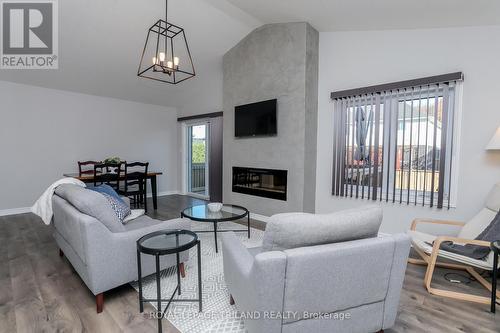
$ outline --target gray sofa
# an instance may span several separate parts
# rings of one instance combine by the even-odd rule
[[[230,301],[236,303],[237,309],[245,314],[245,325],[249,333],[336,332],[376,332],[394,326],[410,245],[409,237],[404,234],[377,236],[382,217],[381,209],[375,206],[325,215],[317,215],[301,213],[274,215],[267,224],[262,247],[247,249],[232,232],[223,235],[223,256],[225,281],[232,296]]]
[[[155,231],[167,229],[190,229],[189,219],[174,219],[166,221],[159,221],[146,216],[139,217],[123,225],[119,221],[104,197],[99,193],[74,185],[66,184],[58,187],[53,198],[53,213],[54,237],[60,249],[60,255],[64,254],[91,292],[96,295],[97,313],[101,312],[103,307],[103,292],[132,281],[137,280],[137,258],[136,241],[144,235]],[[143,255],[142,260],[143,277],[155,272],[155,264],[152,256]],[[176,265],[175,255],[161,256],[161,267],[165,268]],[[188,252],[183,252],[180,256],[181,263],[188,261]]]

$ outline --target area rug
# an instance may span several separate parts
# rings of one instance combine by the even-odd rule
[[[224,280],[221,241],[219,236],[219,253],[215,253],[214,233],[197,233],[201,241],[202,263],[202,287],[203,313],[198,313],[198,302],[172,302],[164,316],[182,333],[204,332],[209,333],[222,333],[226,332],[237,333],[245,332],[244,324],[236,311],[236,307],[229,304],[229,293]],[[181,298],[198,298],[197,276],[197,260],[196,247],[189,252],[190,258],[185,267],[187,276],[181,280],[182,291]],[[174,267],[161,271],[161,282],[162,298],[168,299],[176,287],[177,279]],[[264,232],[260,230],[251,228],[251,239],[247,239],[247,232],[239,232],[235,233],[246,247],[255,247],[261,245]],[[156,283],[154,274],[143,279],[143,293],[145,298],[156,298]],[[247,229],[243,225],[230,222],[218,223],[218,230],[239,229]],[[191,230],[212,230],[212,224],[191,221]],[[138,290],[138,283],[132,283],[133,288]],[[157,308],[157,303],[150,303],[153,307]]]

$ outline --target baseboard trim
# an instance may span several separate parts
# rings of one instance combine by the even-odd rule
[[[29,213],[31,207],[19,207],[21,208],[17,208],[0,210],[0,216],[16,215],[17,214]]]
[[[167,191],[159,192],[157,194],[158,197],[161,196],[171,195],[180,194],[180,192],[175,190],[171,191]],[[147,197],[149,198],[152,198],[152,193],[147,193]]]
[[[183,193],[183,195],[190,196],[190,197],[199,199],[209,201],[210,198],[208,196],[196,194],[194,193]]]
[[[250,212],[250,216],[252,220],[253,219],[263,222],[268,223],[270,218],[270,217],[263,215],[258,214],[256,213]]]

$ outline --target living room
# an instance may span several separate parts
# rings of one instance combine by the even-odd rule
[[[1,110],[0,149],[2,159],[0,205],[0,332],[78,331],[213,332],[500,332],[500,320],[494,310],[500,301],[500,291],[496,291],[500,230],[500,116],[497,105],[500,41],[500,4],[493,0],[416,2],[385,0],[330,1],[152,0],[142,4],[136,1],[42,1],[2,0],[0,91]]]

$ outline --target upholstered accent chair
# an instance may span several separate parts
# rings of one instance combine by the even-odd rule
[[[393,326],[396,318],[410,244],[409,237],[403,234],[377,236],[382,217],[382,210],[375,206],[331,214],[321,215],[301,213],[280,214],[273,216],[267,224],[262,247],[247,249],[234,233],[223,234],[223,259],[225,280],[230,293],[230,301],[240,312],[249,314],[244,320],[247,331],[251,333],[334,332],[377,332]]]
[[[454,243],[463,245],[468,244],[474,244],[490,248],[490,242],[483,241],[474,239],[494,220],[500,209],[500,183],[495,185],[489,194],[484,208],[480,211],[467,223],[456,221],[429,219],[415,219],[412,223],[410,230],[407,232],[411,239],[412,247],[422,259],[410,258],[409,263],[428,266],[427,268],[424,280],[424,284],[429,293],[440,296],[442,296],[484,304],[490,304],[490,297],[486,297],[464,293],[445,290],[432,287],[431,283],[436,266],[453,269],[464,270],[470,274],[483,286],[491,292],[492,286],[485,278],[475,270],[478,269],[492,271],[493,267],[493,251],[483,259],[474,259],[470,257],[440,249],[443,242],[450,241]],[[458,231],[455,236],[439,236],[426,233],[417,230],[417,226],[422,224],[445,225],[457,227]],[[438,259],[445,259],[446,262],[438,261]],[[497,297],[500,297],[500,291],[497,291]]]

